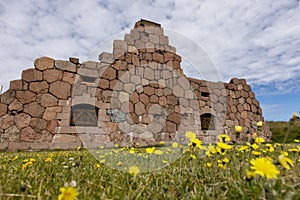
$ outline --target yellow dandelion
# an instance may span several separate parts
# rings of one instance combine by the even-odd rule
[[[192,140],[196,138],[196,134],[193,132],[190,131],[186,132],[186,137],[190,140]]]
[[[61,187],[60,190],[61,194],[58,196],[58,200],[75,200],[77,198],[78,194],[78,192],[76,188],[72,187]]]
[[[192,159],[196,159],[196,156],[192,154],[190,154],[190,156]]]
[[[49,158],[45,159],[45,162],[52,162],[52,158],[51,157],[47,157]]]
[[[154,154],[158,155],[162,155],[164,153],[160,150],[156,150],[155,149]]]
[[[218,167],[223,168],[221,169],[226,169],[226,166],[221,163],[218,163]]]
[[[259,144],[264,142],[266,141],[262,138],[261,137],[257,137],[255,140],[255,143]]]
[[[230,137],[229,136],[225,134],[222,134],[218,136],[219,141],[225,143],[225,142],[229,142],[230,141]]]
[[[105,159],[104,159],[100,160],[101,165],[103,163],[105,163]]]
[[[155,147],[148,147],[147,149],[146,147],[146,151],[148,154],[152,154],[155,150]]]
[[[12,159],[15,160],[16,160],[20,157],[16,156]]]
[[[177,142],[173,142],[172,145],[173,148],[177,148],[179,146]]]
[[[273,148],[272,144],[266,144],[266,147],[269,152],[274,152],[274,146]]]
[[[258,121],[257,123],[257,127],[262,127],[263,123],[262,121]]]
[[[285,156],[283,155],[285,154],[281,154],[278,158],[278,160],[282,167],[283,167],[288,170],[289,170],[294,167],[293,161],[289,158]]]
[[[300,141],[300,140],[296,139],[294,139],[294,142],[299,143]]]
[[[221,149],[228,150],[234,147],[232,147],[232,146],[225,143],[219,142],[217,142],[217,146],[221,148]]]
[[[212,165],[212,164],[208,162],[208,163],[205,164],[205,166],[210,168]]]
[[[77,148],[77,150],[78,152],[81,148],[79,145]]]
[[[166,160],[162,160],[162,164],[163,162],[165,164],[169,162]]]
[[[261,158],[251,159],[250,163],[252,164],[251,168],[254,172],[254,173],[259,175],[263,177],[266,177],[267,179],[276,178],[279,173],[278,169],[276,167],[272,162],[272,159],[267,157],[268,158]]]
[[[246,171],[246,180],[250,181],[250,180],[254,179],[256,175],[254,171],[249,171],[247,168]]]
[[[235,130],[237,133],[241,133],[243,128],[242,126],[235,126]]]
[[[96,166],[98,168],[102,167],[101,166],[101,165],[97,163]]]
[[[252,151],[252,155],[259,156],[257,155],[261,155],[262,154],[258,151]]]
[[[165,142],[163,141],[160,142],[161,145],[165,145]]]
[[[131,166],[129,170],[129,173],[135,176],[139,173],[139,168],[136,166]]]

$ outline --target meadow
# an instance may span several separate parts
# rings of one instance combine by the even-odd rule
[[[9,152],[0,152],[0,199],[76,199],[300,199],[300,160],[299,156],[300,148],[299,140],[295,140],[293,144],[265,143],[262,138],[255,138],[251,144],[239,145],[231,145],[226,135],[220,135],[218,144],[203,145],[191,131],[187,135],[189,144],[182,145],[175,142],[168,144],[162,142],[160,146],[144,148],[128,148],[115,146],[115,148],[90,151],[80,147],[75,151]]]

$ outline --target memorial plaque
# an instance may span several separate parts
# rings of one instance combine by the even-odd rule
[[[215,130],[215,126],[214,117],[213,115],[209,113],[206,113],[200,116],[201,120],[201,124],[202,130]]]
[[[98,126],[98,113],[99,109],[96,107],[91,105],[85,104],[80,104],[72,107],[71,114],[71,118],[70,125],[73,126],[91,126],[93,127]]]

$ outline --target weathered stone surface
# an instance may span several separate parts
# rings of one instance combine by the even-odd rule
[[[52,133],[54,133],[56,128],[59,126],[58,120],[52,120],[48,122],[47,125],[47,130]]]
[[[0,103],[0,117],[5,115],[7,112],[7,107],[9,107],[5,104]]]
[[[2,124],[1,122],[0,124],[0,128],[5,129],[6,129],[11,126],[13,125],[14,117],[11,115],[7,114],[1,117]]]
[[[29,82],[38,81],[42,81],[43,77],[43,73],[33,68],[25,70],[22,73],[22,80]]]
[[[52,140],[52,135],[49,131],[45,130],[42,130],[41,132],[36,135],[36,137],[35,141],[38,142],[51,142]]]
[[[75,72],[77,71],[77,68],[75,64],[71,62],[67,61],[57,60],[55,60],[55,65],[56,69],[59,69],[64,71]]]
[[[63,134],[58,134],[54,135],[52,142],[57,143],[68,143],[77,142],[79,141],[79,137],[75,135]]]
[[[34,129],[35,132],[39,132],[46,129],[47,125],[47,123],[44,119],[36,118],[31,118],[30,122],[30,126]]]
[[[75,74],[73,73],[67,72],[63,72],[63,74],[62,81],[66,82],[70,84],[74,84],[75,82]]]
[[[23,128],[27,126],[29,126],[31,118],[30,115],[23,113],[19,113],[21,114],[16,115],[14,119],[14,122],[17,128],[21,130]]]
[[[30,91],[17,91],[16,94],[16,98],[23,104],[25,104],[33,102],[36,100],[36,94]]]
[[[78,70],[78,74],[83,76],[92,77],[99,77],[99,74],[97,70],[96,69],[84,68],[79,68]]]
[[[23,142],[34,142],[34,141],[36,137],[36,133],[30,126],[28,127],[27,127],[21,130],[20,139]]]
[[[138,115],[142,115],[146,113],[145,105],[141,102],[139,102],[135,104],[135,113]]]
[[[38,96],[36,102],[40,104],[41,106],[46,107],[54,106],[58,105],[58,99],[52,95],[48,93],[47,94],[43,94]]]
[[[12,80],[14,81],[10,81],[10,85],[9,89],[12,90],[16,90],[14,91],[19,90],[25,90],[26,88],[24,87],[25,85],[24,81],[20,80]]]
[[[144,87],[144,93],[149,96],[153,95],[155,91],[153,87],[149,86],[145,86],[147,87]]]
[[[161,105],[157,104],[149,104],[151,105],[147,106],[148,113],[153,115],[157,115],[161,116],[163,114],[164,110]]]
[[[6,129],[2,137],[2,138],[4,141],[4,142],[8,141],[6,142],[19,142],[20,138],[20,130],[14,125]]]
[[[16,99],[8,106],[8,110],[10,111],[14,111],[21,112],[23,109],[23,104]],[[1,103],[0,106],[1,107]],[[1,109],[0,110],[1,112]]]
[[[28,114],[32,117],[36,117],[37,118],[41,117],[44,112],[45,109],[36,102],[32,102],[32,103],[24,105],[24,112]]]
[[[107,67],[103,73],[99,75],[102,76],[100,77],[108,80],[112,80],[116,79],[116,71],[115,69],[111,67]]]
[[[11,90],[7,90],[5,93],[1,94],[0,99],[1,97],[1,103],[8,105],[14,100],[16,94],[15,91]]]
[[[129,100],[129,94],[126,92],[121,92],[123,91],[119,92],[118,98],[121,104],[122,103],[130,101]]]
[[[61,110],[61,107],[55,106],[57,107],[47,107],[43,115],[43,119],[47,120],[48,121],[54,120],[56,118],[56,114],[60,112],[61,112],[62,108]]]
[[[47,69],[49,70],[45,70],[44,73],[44,80],[48,82],[49,83],[53,83],[51,82],[62,80],[63,72],[63,71],[55,69]]]
[[[45,81],[41,81],[43,82],[31,82],[29,85],[29,89],[33,92],[41,94],[43,93],[47,93],[48,91],[49,86],[47,82]]]
[[[53,83],[50,86],[49,92],[56,97],[60,99],[67,99],[71,94],[71,88],[70,84],[62,81],[57,81]]]
[[[100,54],[99,57],[99,61],[101,61],[101,63],[105,63],[110,64],[114,62],[114,57],[112,53],[111,53],[104,52]]]
[[[47,57],[42,57],[40,58],[39,58],[34,61],[34,65],[36,69],[43,71],[43,70],[50,69],[54,68],[54,59]]]

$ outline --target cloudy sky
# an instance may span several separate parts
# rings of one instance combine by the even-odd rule
[[[53,58],[66,60],[70,57],[79,57],[81,62],[91,58],[91,53],[102,43],[113,36],[128,32],[133,27],[135,22],[142,18],[158,22],[166,29],[181,34],[195,43],[204,50],[218,71],[222,80],[228,82],[232,77],[245,78],[255,92],[262,106],[265,119],[270,120],[288,120],[294,111],[300,112],[300,0],[249,0],[245,1],[235,0],[226,1],[210,0],[178,0],[174,1],[164,0],[121,0],[47,0],[23,0],[0,0],[0,84],[7,88],[10,80],[19,79],[22,70],[32,67],[34,59],[45,55]]]

